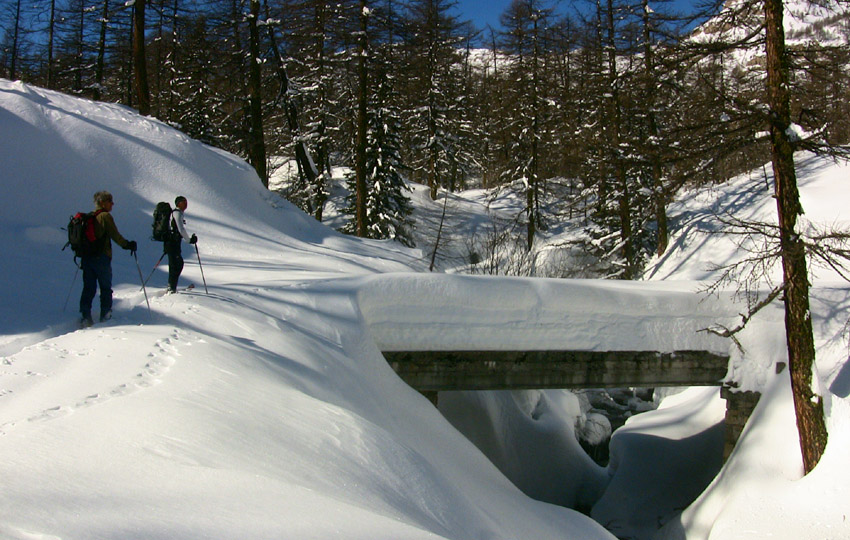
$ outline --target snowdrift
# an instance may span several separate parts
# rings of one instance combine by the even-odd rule
[[[6,202],[0,224],[0,245],[9,255],[0,292],[3,358],[0,373],[0,537],[7,538],[409,538],[611,538],[600,526],[576,512],[534,501],[520,492],[422,397],[395,378],[361,324],[351,283],[330,278],[410,269],[418,254],[384,242],[364,242],[346,238],[322,226],[267,191],[243,161],[196,142],[153,119],[140,117],[125,107],[83,100],[0,80],[0,133],[3,139],[0,196]],[[186,227],[197,234],[210,295],[202,294],[199,270],[188,253],[182,281],[198,283],[195,292],[163,297],[164,273],[158,270],[149,289],[151,312],[140,289],[135,261],[118,248],[114,257],[115,318],[86,331],[74,331],[80,280],[71,288],[74,271],[61,229],[72,212],[92,208],[91,195],[102,188],[115,194],[114,220],[125,237],[139,241],[139,261],[146,271],[154,266],[162,248],[147,240],[154,203],[184,194],[190,201]]]

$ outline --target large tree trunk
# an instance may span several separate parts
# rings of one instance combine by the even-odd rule
[[[652,31],[651,11],[648,0],[642,0],[644,53],[644,88],[650,144],[647,150],[649,160],[651,164],[651,170],[653,185],[653,198],[657,226],[656,239],[656,253],[660,256],[664,254],[669,242],[669,235],[666,208],[667,196],[663,178],[663,171],[659,151],[659,130],[656,115],[656,106],[655,99],[657,83],[654,50],[652,39]]]
[[[607,28],[608,81],[610,97],[608,101],[608,141],[611,163],[614,168],[614,172],[617,185],[617,210],[620,227],[620,236],[622,244],[622,255],[625,267],[621,279],[633,279],[635,272],[635,257],[632,238],[633,234],[631,220],[631,205],[627,173],[621,152],[621,138],[622,126],[620,94],[617,88],[618,71],[617,66],[617,46],[615,36],[615,8],[613,0],[607,0],[606,20]]]
[[[796,229],[797,219],[803,212],[800,202],[796,179],[792,145],[789,138],[790,112],[788,89],[788,67],[784,39],[782,0],[764,0],[767,58],[767,89],[772,147],[772,161],[775,178],[775,194],[777,203],[785,292],[784,298],[786,335],[791,382],[805,473],[814,469],[825,449],[827,437],[822,398],[814,393],[812,383],[815,352],[809,301],[809,288],[805,247]]]
[[[360,0],[360,25],[358,71],[358,92],[357,129],[355,155],[355,179],[356,191],[355,212],[356,236],[363,237],[368,237],[366,200],[367,198],[366,165],[367,131],[368,71],[367,65],[368,43],[367,39],[368,21],[368,14],[366,0]]]
[[[50,5],[50,11],[48,27],[47,60],[47,87],[50,89],[54,89],[56,84],[55,79],[54,54],[53,55],[55,26],[56,20],[55,14],[56,2],[55,0],[51,0]]]
[[[145,4],[146,0],[135,0],[134,6],[133,29],[133,55],[134,67],[136,78],[136,93],[138,101],[138,110],[140,114],[146,116],[150,114],[150,95],[147,75],[145,45]]]
[[[103,0],[102,13],[100,23],[100,33],[98,43],[98,51],[95,70],[95,88],[94,99],[100,100],[100,91],[103,85],[107,30],[109,17],[109,0]]]
[[[268,181],[262,112],[261,75],[258,21],[260,13],[260,5],[259,0],[250,0],[250,17],[248,18],[249,34],[249,121],[248,148],[249,160],[260,178],[264,186],[268,188]]]

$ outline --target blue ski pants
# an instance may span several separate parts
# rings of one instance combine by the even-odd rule
[[[83,257],[80,262],[83,273],[83,288],[80,300],[80,313],[85,317],[91,318],[92,303],[98,287],[100,288],[100,302],[101,316],[112,309],[112,302],[113,298],[111,258],[104,254],[90,257]]]

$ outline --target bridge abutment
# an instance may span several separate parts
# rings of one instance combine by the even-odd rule
[[[757,392],[747,391],[739,391],[728,386],[721,387],[721,396],[726,402],[725,429],[726,429],[723,459],[726,461],[731,454],[750,416],[758,403],[761,394]]]

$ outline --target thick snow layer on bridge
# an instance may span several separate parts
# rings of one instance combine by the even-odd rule
[[[467,350],[640,350],[666,352],[678,350],[701,350],[722,354],[731,354],[732,342],[704,330],[719,324],[734,326],[739,310],[729,300],[699,292],[697,283],[620,282],[607,280],[563,280],[451,275],[386,274],[368,278],[358,292],[359,306],[373,338],[382,351]]]

